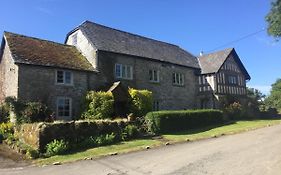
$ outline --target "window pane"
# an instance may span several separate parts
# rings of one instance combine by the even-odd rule
[[[176,75],[177,74],[173,73],[173,82],[175,85],[176,81]]]
[[[127,70],[127,74],[126,78],[131,79],[131,66],[126,66]]]
[[[57,71],[57,83],[64,83],[63,78],[63,71]]]
[[[69,111],[65,111],[64,114],[65,117],[69,117],[70,115],[70,111],[68,110]]]
[[[158,82],[156,81],[158,81],[158,77],[157,72],[156,70],[152,71],[154,72],[154,81]]]
[[[115,76],[119,78],[120,76],[121,78],[121,65],[120,64],[116,64],[115,67]]]
[[[149,80],[152,81],[153,81],[153,71],[151,70],[149,70]]]
[[[57,108],[58,116],[61,117],[69,117],[71,113],[71,106],[70,102],[71,103],[70,99],[66,98],[59,98],[57,101]]]
[[[126,78],[126,66],[122,65],[122,78]]]
[[[65,72],[65,83],[67,84],[71,84],[71,74],[72,76],[71,72]]]

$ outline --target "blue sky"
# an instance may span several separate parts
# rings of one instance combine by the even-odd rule
[[[65,36],[72,29],[84,21],[88,20],[108,26],[149,37],[159,40],[176,44],[197,56],[201,50],[206,52],[247,35],[261,30],[266,27],[266,23],[264,19],[270,8],[270,0],[235,0],[230,1],[224,0],[122,0],[35,0],[2,0],[0,14],[0,34],[4,31],[8,31],[58,42],[64,42]],[[281,41],[276,42],[264,31],[240,41],[228,45],[218,49],[219,50],[230,47],[234,47],[252,78],[248,86],[257,88],[267,94],[271,84],[275,82],[277,78],[281,78]]]

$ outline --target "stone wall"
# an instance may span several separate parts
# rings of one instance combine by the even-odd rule
[[[100,76],[105,77],[107,82],[112,83],[116,81],[122,81],[122,84],[131,87],[138,89],[146,89],[152,91],[154,100],[159,101],[160,109],[167,110],[189,109],[197,107],[196,98],[198,91],[198,80],[195,74],[197,70],[194,69],[162,62],[147,59],[138,57],[99,51],[99,64]],[[133,66],[133,79],[131,80],[119,79],[114,76],[115,64],[118,63]],[[158,83],[149,81],[149,69],[154,69],[160,71],[160,82]],[[184,74],[184,85],[182,86],[174,85],[172,75],[175,72]]]
[[[56,102],[58,97],[67,97],[72,99],[72,113],[74,118],[79,116],[81,108],[81,104],[84,96],[89,89],[89,79],[92,79],[91,84],[96,84],[90,86],[94,87],[99,85],[98,84],[97,76],[95,72],[87,72],[83,71],[67,70],[72,72],[73,78],[73,85],[64,85],[56,84],[56,71],[64,69],[58,69],[50,67],[36,66],[20,64],[19,68],[19,86],[18,99],[26,101],[40,101],[46,104],[52,111],[56,112]]]
[[[58,140],[64,140],[72,144],[76,144],[90,137],[96,137],[102,135],[114,133],[117,137],[121,137],[122,130],[128,125],[128,120],[123,120],[113,121],[107,120],[85,121],[80,121],[65,122],[45,123],[41,123],[25,124],[21,125],[16,132],[16,134],[22,142],[27,144],[41,152],[44,152],[46,145],[51,142],[55,139]]]
[[[13,96],[13,97],[17,97],[18,91],[18,66],[15,64],[14,63],[10,50],[7,44],[4,44],[4,50],[2,56],[2,58],[0,58],[0,103],[4,101],[6,97]]]

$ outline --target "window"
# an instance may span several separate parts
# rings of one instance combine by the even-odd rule
[[[180,73],[173,73],[173,84],[178,85],[184,85],[184,75]]]
[[[76,33],[72,35],[72,43],[75,47],[77,44],[77,33]]]
[[[59,84],[64,84],[69,85],[73,84],[72,72],[69,71],[57,70],[56,75],[56,83]]]
[[[160,109],[159,105],[159,101],[153,101],[153,111],[158,111]]]
[[[71,116],[72,103],[71,98],[64,97],[60,97],[58,98],[57,99],[57,117],[60,118],[70,118]]]
[[[228,76],[228,83],[231,84],[237,84],[237,77],[235,76]]]
[[[155,70],[149,70],[149,81],[154,82],[159,82],[159,71]]]
[[[115,67],[115,77],[118,78],[129,79],[133,79],[133,71],[132,66],[119,64],[116,64]]]

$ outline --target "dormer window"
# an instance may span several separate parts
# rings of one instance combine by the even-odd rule
[[[72,72],[69,71],[57,70],[56,75],[56,84],[60,84],[71,85],[73,84],[73,81]]]

